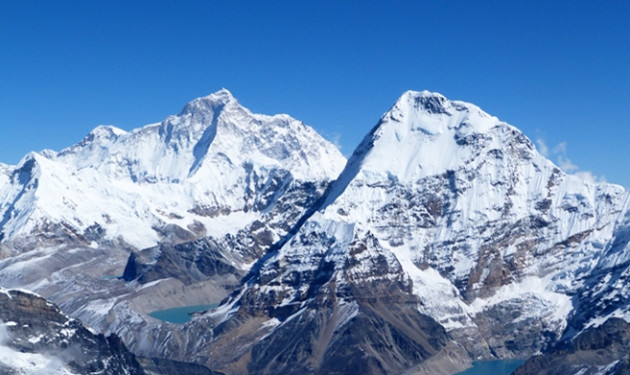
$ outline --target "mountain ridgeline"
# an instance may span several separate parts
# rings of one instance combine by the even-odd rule
[[[115,335],[140,359],[132,364],[146,373],[187,361],[189,374],[217,372],[228,374],[454,374],[480,359],[532,358],[516,373],[547,373],[614,374],[627,368],[627,326],[630,319],[630,194],[618,185],[589,182],[565,173],[538,153],[525,134],[469,103],[449,100],[437,93],[407,91],[366,136],[348,160],[311,128],[287,115],[268,116],[250,113],[226,89],[187,104],[180,114],[129,132],[101,125],[77,144],[64,150],[30,153],[16,166],[0,165],[0,286],[35,291],[100,334]],[[187,324],[170,324],[149,317],[150,312],[171,307],[220,303],[219,307],[196,314]]]

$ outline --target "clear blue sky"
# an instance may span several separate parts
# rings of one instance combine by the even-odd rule
[[[522,129],[532,140],[542,139],[552,160],[587,171],[630,188],[630,26],[630,1],[192,1],[5,1],[0,2],[0,161],[14,165],[26,152],[48,148],[59,150],[75,143],[98,124],[111,124],[129,130],[178,112],[188,101],[225,87],[255,113],[288,113],[312,126],[327,138],[338,141],[347,155],[353,148],[404,90],[436,90],[449,98],[473,102],[490,113]]]

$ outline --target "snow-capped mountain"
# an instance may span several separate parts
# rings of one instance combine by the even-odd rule
[[[31,289],[57,303],[65,312],[103,333],[117,333],[135,350],[150,354],[155,352],[149,331],[162,336],[161,323],[147,316],[151,311],[179,305],[196,305],[220,301],[233,289],[252,264],[275,242],[282,237],[344,167],[345,159],[333,145],[322,138],[311,128],[287,115],[266,116],[252,113],[237,102],[226,89],[209,96],[192,101],[177,115],[166,118],[162,123],[150,125],[128,132],[109,126],[98,127],[76,145],[57,153],[50,151],[29,154],[16,166],[0,167],[0,286]],[[192,263],[181,248],[199,252]],[[125,274],[127,282],[115,278],[122,275],[126,265],[134,275]]]
[[[80,143],[58,153],[48,151],[28,154],[15,168],[2,166],[0,182],[0,234],[5,242],[38,233],[42,235],[57,227],[71,236],[84,236],[96,230],[105,240],[121,240],[138,249],[154,246],[162,240],[160,228],[173,224],[185,230],[219,237],[234,232],[259,218],[262,212],[271,208],[279,194],[294,182],[319,182],[334,179],[346,162],[337,149],[318,135],[313,129],[286,115],[269,116],[253,114],[237,102],[226,89],[209,96],[192,101],[177,115],[129,132],[110,126],[100,126],[88,134]]]
[[[412,318],[402,311],[410,306],[441,324],[458,344],[464,346],[472,358],[525,357],[548,348],[559,340],[575,314],[575,293],[593,288],[588,279],[596,270],[627,257],[629,232],[625,220],[630,202],[629,194],[617,185],[594,184],[566,174],[537,152],[531,142],[517,129],[465,102],[450,101],[435,92],[406,92],[357,148],[338,180],[332,183],[318,207],[308,212],[296,234],[284,239],[276,253],[269,254],[254,267],[242,290],[214,314],[221,335],[200,360],[208,363],[225,362],[227,368],[247,357],[256,373],[270,372],[271,367],[318,373],[330,369],[331,363],[348,363],[353,358],[340,356],[338,343],[358,347],[373,364],[367,371],[375,373],[393,373],[417,365],[427,358],[409,359],[397,345],[417,343],[409,333],[386,342],[376,342],[356,334],[352,327],[359,326],[381,332],[388,326],[406,333]],[[231,357],[215,351],[229,336],[241,334],[255,320],[263,328],[250,337],[251,346],[239,342],[239,350],[229,346]],[[293,344],[289,331],[311,331],[309,338]],[[614,308],[614,315],[630,320],[626,302]],[[382,352],[370,350],[380,344],[399,354],[389,359]],[[582,310],[588,316],[577,329],[581,331],[596,314],[586,305]],[[448,340],[425,351],[440,356]],[[613,288],[625,299],[625,276]],[[280,343],[291,342],[291,356]],[[428,332],[415,326],[414,332]]]
[[[347,163],[337,150],[308,127],[285,115],[269,116],[252,114],[224,90],[189,103],[180,114],[127,133],[114,127],[98,127],[80,143],[60,152],[31,153],[17,166],[0,165],[0,285],[35,290],[102,333],[117,333],[135,353],[193,362],[231,374],[301,373],[452,374],[480,358],[521,358],[553,350],[575,338],[593,336],[593,328],[615,317],[630,321],[630,296],[627,289],[630,272],[630,194],[619,186],[585,181],[567,174],[539,154],[524,134],[474,105],[425,91],[404,93],[363,140]],[[219,307],[183,325],[162,324],[147,316],[150,311],[176,305],[214,303],[230,294]]]

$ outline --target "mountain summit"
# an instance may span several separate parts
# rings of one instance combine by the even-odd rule
[[[362,170],[386,173],[401,180],[411,180],[441,173],[456,167],[470,158],[465,147],[461,147],[464,139],[472,134],[487,134],[493,126],[500,123],[496,118],[487,114],[477,107],[467,103],[447,100],[444,96],[426,91],[421,92],[407,91],[382,118],[378,125],[364,141],[363,147],[370,148],[362,163]]]

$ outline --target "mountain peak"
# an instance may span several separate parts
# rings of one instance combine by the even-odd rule
[[[425,90],[420,92],[411,90],[404,92],[391,109],[397,109],[407,113],[420,111],[433,114],[450,114],[449,110],[451,102],[441,94]]]
[[[228,90],[224,88],[221,89],[205,97],[199,99],[203,99],[216,102],[221,101],[225,102],[230,101],[235,99],[231,92]]]
[[[94,129],[85,137],[84,141],[92,141],[96,139],[111,139],[127,133],[125,130],[109,125],[99,125]]]
[[[239,104],[229,90],[222,88],[222,89],[204,97],[201,97],[193,100],[186,105],[180,113],[180,115],[191,114],[198,111],[208,111],[215,112],[219,111],[230,104]]]
[[[383,175],[402,180],[414,180],[422,176],[438,174],[454,168],[469,159],[472,149],[465,144],[467,139],[479,134],[488,134],[495,126],[502,124],[509,126],[495,117],[489,115],[473,104],[459,101],[452,101],[440,94],[426,91],[407,91],[401,96],[362,142],[349,164],[360,165],[364,175]]]
[[[409,91],[404,93],[381,119],[378,126],[385,127],[392,123],[399,134],[403,127],[412,132],[420,131],[426,135],[435,135],[454,130],[458,132],[476,132],[485,133],[492,126],[500,122],[496,117],[491,116],[473,104],[460,101],[453,101],[438,93],[426,91]]]
[[[196,221],[222,235],[236,226],[228,223],[217,226],[218,212],[243,212],[243,217],[254,219],[265,206],[258,201],[273,202],[275,195],[263,195],[279,183],[284,190],[294,181],[312,182],[329,181],[338,176],[346,161],[333,145],[326,141],[311,128],[288,116],[270,116],[252,113],[238,103],[228,90],[223,89],[208,96],[192,100],[180,115],[169,116],[160,123],[150,124],[127,132],[111,126],[100,126],[91,131],[82,141],[55,154],[29,154],[18,166],[7,168],[0,166],[0,194],[8,204],[0,204],[0,227],[9,239],[17,238],[50,223],[62,223],[74,233],[81,233],[94,223],[99,224],[111,239],[123,235],[126,242],[138,248],[154,246],[162,235],[154,229],[164,224],[197,225]],[[120,230],[126,226],[137,228],[134,232],[124,233]],[[159,197],[158,202],[141,197]]]
[[[497,125],[501,124],[510,127],[471,103],[449,100],[441,94],[425,90],[421,91],[409,90],[402,94],[389,111],[383,115],[378,123],[355,150],[326,201],[321,207],[325,207],[344,191],[349,183],[357,177],[375,181],[390,180],[402,182],[414,182],[423,177],[440,174],[457,168],[470,162],[476,152],[475,148],[494,146],[501,148],[499,141],[491,143],[492,137],[481,136]],[[478,143],[475,139],[485,139]]]

